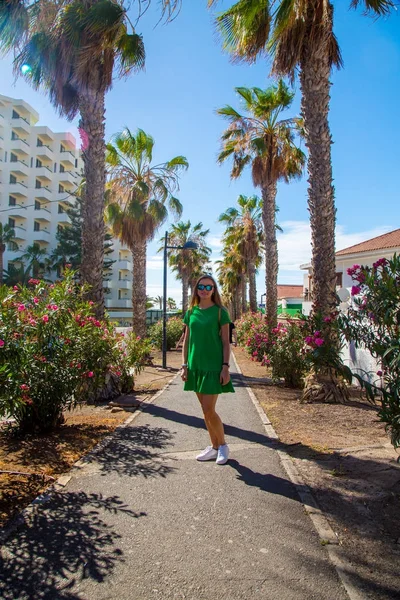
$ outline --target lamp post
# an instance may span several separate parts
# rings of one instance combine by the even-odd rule
[[[184,245],[180,246],[168,246],[168,232],[165,232],[164,246],[163,263],[163,319],[162,342],[162,368],[166,369],[167,365],[166,363],[167,349],[166,322],[167,298],[167,249],[185,249],[194,250],[198,248],[198,244],[192,241],[187,241]]]
[[[264,294],[261,294],[260,304],[260,308],[262,308],[262,300],[265,295],[266,298],[266,293],[262,293]]]

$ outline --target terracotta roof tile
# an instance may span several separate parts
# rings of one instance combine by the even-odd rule
[[[349,247],[336,252],[336,256],[343,256],[349,254],[380,250],[392,249],[393,248],[400,247],[400,228],[393,231]]]
[[[284,298],[298,298],[302,297],[303,291],[303,285],[297,285],[283,284],[277,286],[277,292],[278,300]]]

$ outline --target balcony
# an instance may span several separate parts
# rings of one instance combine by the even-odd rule
[[[71,171],[67,171],[63,172],[59,172],[59,180],[61,184],[68,184],[72,185],[77,186],[78,182],[77,179],[77,175]]]
[[[27,240],[26,239],[26,229],[20,226],[15,226],[14,229],[15,235],[14,239],[16,243]]]
[[[36,147],[36,154],[38,158],[48,160],[54,160],[54,155],[52,150],[49,146],[45,145],[41,145]]]
[[[74,167],[75,167],[75,161],[76,157],[75,157],[74,153],[69,150],[64,150],[60,152],[60,163]]]
[[[132,262],[128,260],[124,259],[120,259],[117,264],[119,270],[126,270],[131,271],[132,267]]]
[[[40,229],[39,231],[33,231],[33,233],[32,237],[34,242],[40,242],[45,244],[49,244],[50,242],[50,233],[49,231],[44,229]]]
[[[10,161],[10,173],[12,173],[18,176],[28,177],[29,175],[29,168],[28,164],[21,160],[16,160],[18,161],[13,160],[15,161]]]
[[[35,171],[35,175],[38,179],[42,179],[46,180],[51,181],[53,175],[53,171],[48,167],[44,165],[40,167],[36,167]]]
[[[118,289],[127,289],[131,290],[132,288],[132,281],[127,279],[122,279],[124,280],[118,280],[117,284],[113,285],[113,287],[115,287]]]
[[[51,201],[53,198],[53,194],[51,190],[47,187],[43,186],[39,188],[35,188],[35,193],[34,195],[35,199],[40,200],[38,201],[43,200]]]
[[[11,194],[17,196],[27,198],[28,188],[25,184],[21,182],[17,182],[13,183],[9,182],[10,190]]]
[[[106,308],[121,309],[128,309],[132,310],[132,301],[129,299],[107,299],[106,298],[105,303]]]
[[[60,224],[70,224],[70,219],[67,213],[66,212],[62,212],[57,214],[57,223]]]
[[[31,126],[29,122],[24,118],[20,116],[19,118],[12,118],[11,123],[12,128],[21,133],[29,134],[31,130]]]
[[[13,139],[15,140],[11,140],[11,151],[16,153],[19,154],[24,154],[22,155],[27,156],[30,151],[30,147],[28,143],[21,139]]]
[[[38,126],[36,127],[35,128],[35,132],[42,140],[46,140],[46,142],[53,142],[55,138],[55,136],[53,132],[46,126]]]

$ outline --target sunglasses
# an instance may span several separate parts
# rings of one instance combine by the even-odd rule
[[[210,284],[205,285],[203,284],[198,284],[197,287],[197,289],[201,291],[205,290],[209,292],[214,288],[214,286]]]

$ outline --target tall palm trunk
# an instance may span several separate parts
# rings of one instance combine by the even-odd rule
[[[184,315],[188,309],[188,296],[189,282],[189,278],[187,275],[183,275],[182,278],[182,311]]]
[[[336,305],[335,292],[336,271],[335,264],[335,219],[334,188],[332,184],[331,146],[332,140],[328,121],[330,92],[330,66],[325,52],[317,53],[313,51],[302,61],[300,76],[302,95],[301,107],[306,133],[306,145],[309,151],[308,166],[309,179],[308,198],[310,217],[312,252],[312,275],[313,279],[312,294],[312,312],[320,312],[326,317]]]
[[[146,252],[146,240],[137,240],[131,250],[132,251],[133,273],[132,299],[133,319],[133,331],[137,336],[144,337],[146,334]]]
[[[245,272],[242,276],[241,283],[241,305],[242,311],[241,309],[242,314],[247,312],[247,278]]]
[[[257,300],[256,277],[256,268],[254,262],[250,261],[248,267],[249,291],[249,297],[250,309],[253,313],[257,311]]]
[[[6,248],[5,244],[0,244],[0,285],[4,284],[3,283],[3,273],[4,267],[3,258]]]
[[[275,181],[268,184],[262,188],[262,197],[263,203],[262,212],[265,240],[265,273],[266,295],[266,318],[269,332],[277,325],[277,289],[278,267],[278,253],[275,222],[276,214],[276,204],[277,182]]]
[[[234,307],[234,320],[236,320],[240,318],[240,296],[238,293],[234,293],[233,305]]]
[[[80,111],[81,117],[80,126],[87,136],[88,140],[88,145],[82,156],[84,164],[85,190],[82,205],[82,260],[81,273],[83,281],[91,286],[88,296],[95,304],[95,310],[97,318],[102,318],[104,313],[103,269],[104,255],[104,199],[106,172],[105,167],[105,117],[104,92],[96,92],[96,87],[95,86],[80,100]]]
[[[306,135],[306,144],[309,150],[308,169],[309,178],[308,199],[312,244],[312,314],[319,313],[326,318],[336,307],[336,297],[335,290],[336,278],[335,255],[335,215],[334,190],[332,182],[331,146],[332,140],[328,121],[330,94],[330,67],[326,45],[322,40],[320,51],[306,49],[301,62],[300,80],[302,93],[302,102],[301,107]],[[345,402],[349,396],[347,388],[334,368],[322,366],[311,371],[306,378],[302,397],[302,401],[314,401]],[[335,329],[325,322],[322,326],[322,333],[325,343],[339,352],[339,341],[336,336]]]

